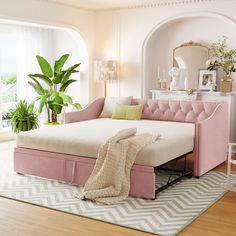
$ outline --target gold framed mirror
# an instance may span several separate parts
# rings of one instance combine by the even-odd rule
[[[189,41],[178,46],[173,49],[173,67],[179,68],[185,73],[182,73],[182,77],[184,77],[180,79],[184,80],[184,88],[182,89],[190,89],[197,90],[198,88],[198,79],[199,69],[205,69],[206,67],[206,62],[209,58],[209,47],[193,41]]]

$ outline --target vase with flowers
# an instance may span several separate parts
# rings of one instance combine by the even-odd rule
[[[222,69],[223,73],[223,78],[221,79],[220,90],[220,91],[225,92],[231,92],[232,90],[232,82],[231,73],[236,71],[235,65],[236,61],[236,50],[230,49],[228,49],[227,42],[227,38],[228,37],[224,36],[220,39],[219,39],[217,43],[213,43],[210,48],[209,55],[209,59],[206,63],[207,69],[211,71],[211,70]]]

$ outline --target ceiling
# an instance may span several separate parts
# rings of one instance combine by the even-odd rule
[[[142,6],[161,5],[162,6],[167,5],[171,5],[177,2],[181,3],[182,2],[184,1],[181,0],[42,0],[44,1],[56,3],[85,9],[97,11],[100,10],[105,10],[121,8],[133,7]],[[185,0],[184,2],[192,2],[192,0]]]

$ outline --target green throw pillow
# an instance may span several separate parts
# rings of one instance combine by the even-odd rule
[[[112,119],[119,119],[136,120],[140,120],[141,118],[143,107],[143,105],[123,105],[117,104],[112,114]]]

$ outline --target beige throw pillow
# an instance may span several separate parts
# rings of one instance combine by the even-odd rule
[[[106,97],[105,100],[103,109],[100,115],[100,118],[111,118],[112,116],[113,111],[115,108],[117,104],[125,105],[129,105],[131,104],[132,96],[128,96],[130,97]]]

